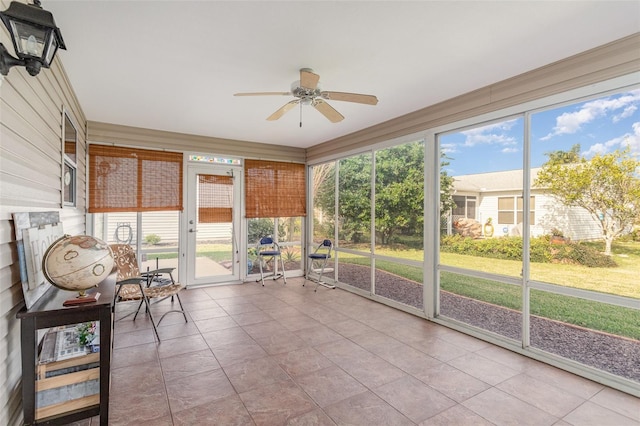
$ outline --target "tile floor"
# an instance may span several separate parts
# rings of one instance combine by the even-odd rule
[[[268,280],[264,288],[254,283],[182,291],[181,295],[190,318],[187,324],[179,314],[169,314],[158,328],[162,342],[157,343],[146,315],[133,322],[131,316],[115,322],[109,425],[513,425],[640,425],[640,399],[601,385],[339,289],[315,288],[299,278],[283,282]],[[116,319],[132,307],[118,304]],[[77,424],[98,424],[97,417]],[[155,307],[164,310],[170,305],[167,300]]]

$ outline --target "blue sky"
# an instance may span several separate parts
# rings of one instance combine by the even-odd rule
[[[531,157],[532,167],[541,166],[547,159],[545,153],[558,150],[570,150],[574,144],[580,144],[582,155],[589,158],[597,154],[605,154],[629,146],[634,155],[640,156],[640,89],[543,111],[532,115],[531,128]],[[524,118],[518,118],[442,136],[440,142],[443,149],[451,159],[447,170],[450,175],[456,175],[522,169]]]

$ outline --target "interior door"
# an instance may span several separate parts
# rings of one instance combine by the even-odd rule
[[[188,165],[187,204],[187,285],[192,286],[220,283],[236,282],[240,280],[238,237],[240,218],[240,185],[238,181],[240,177],[239,169],[207,165]]]

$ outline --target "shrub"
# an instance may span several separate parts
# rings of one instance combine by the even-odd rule
[[[618,266],[610,256],[606,256],[590,246],[577,243],[569,243],[561,245],[555,245],[550,243],[550,235],[530,239],[530,261],[538,263],[564,263],[577,264],[589,267],[613,267]],[[442,236],[440,248],[443,252],[447,252],[482,257],[522,261],[522,251],[523,241],[521,237],[507,237],[475,240],[458,234]]]
[[[161,240],[161,238],[159,235],[155,234],[149,234],[145,236],[145,242],[150,245],[154,245],[158,244]]]

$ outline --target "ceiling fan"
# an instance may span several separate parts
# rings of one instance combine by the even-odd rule
[[[326,117],[331,122],[336,123],[343,120],[345,117],[324,100],[330,100],[351,102],[372,105],[376,105],[378,101],[377,96],[353,93],[328,91],[323,91],[319,84],[320,75],[314,73],[312,69],[303,67],[300,71],[300,79],[292,83],[290,92],[263,92],[235,93],[234,96],[267,96],[271,95],[292,96],[296,98],[284,105],[268,117],[267,120],[272,121],[277,120],[299,103],[302,108],[302,105],[311,105]],[[300,127],[302,127],[302,121],[300,121]]]

